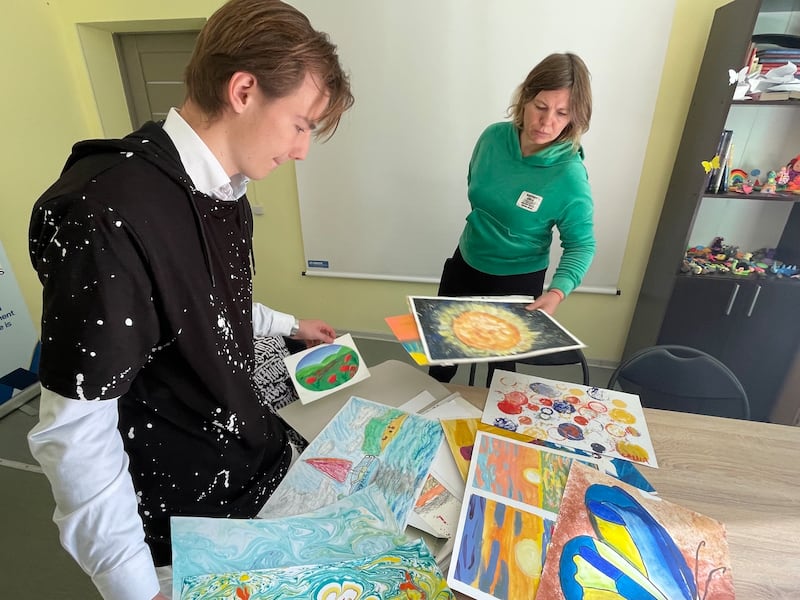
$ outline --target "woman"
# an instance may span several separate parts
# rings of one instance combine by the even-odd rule
[[[579,139],[588,129],[591,116],[590,76],[587,67],[576,54],[550,54],[533,68],[516,92],[509,110],[511,120],[492,124],[482,133],[473,151],[468,174],[468,196],[472,208],[453,257],[445,262],[438,294],[444,296],[528,295],[537,298],[526,309],[540,309],[552,315],[563,300],[577,287],[590,266],[595,250],[593,227],[593,204]],[[554,226],[558,228],[563,252],[547,292],[543,290]],[[439,381],[449,382],[458,370],[455,366],[432,366],[429,373]],[[490,363],[489,379],[495,367],[514,371],[514,363]]]

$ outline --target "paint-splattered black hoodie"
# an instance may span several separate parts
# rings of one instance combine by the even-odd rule
[[[122,140],[87,141],[76,144],[59,180],[35,203],[30,228],[30,256],[44,287],[40,376],[43,387],[68,398],[100,401],[121,396],[119,429],[127,452],[148,542],[158,565],[169,563],[169,515],[253,517],[285,473],[290,454],[284,429],[258,400],[251,383],[253,359],[251,256],[252,222],[248,201],[219,201],[193,189],[172,142],[159,124],[149,123]]]

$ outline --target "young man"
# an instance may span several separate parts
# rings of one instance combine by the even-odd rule
[[[252,215],[244,193],[247,180],[263,178],[284,161],[304,159],[313,133],[331,135],[354,99],[328,35],[315,31],[302,13],[278,0],[231,0],[210,17],[200,36],[186,73],[187,97],[181,109],[171,111],[163,124],[150,123],[121,140],[97,140],[77,143],[59,179],[35,204],[30,227],[30,254],[43,286],[40,422],[28,435],[31,450],[52,483],[62,543],[91,577],[105,599],[144,600],[160,597],[155,567],[170,564],[169,519],[171,515],[254,517],[285,473],[292,455],[283,426],[256,396],[252,383],[254,335],[291,335],[299,339],[332,342],[336,332],[322,320],[298,320],[251,302]]]

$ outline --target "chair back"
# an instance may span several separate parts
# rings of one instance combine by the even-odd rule
[[[638,351],[620,365],[611,376],[607,387],[612,390],[616,384],[623,391],[639,395],[643,406],[677,411],[745,419],[750,419],[750,408],[746,392],[734,373],[718,359],[702,351],[687,346],[671,345],[657,345]]]
[[[590,385],[588,364],[582,349],[577,349],[518,359],[513,362],[516,364],[527,364],[537,366],[563,366],[576,364],[581,366],[582,374],[582,383],[586,386]],[[490,387],[491,381],[496,365],[489,361],[487,370],[486,387]],[[470,386],[474,385],[476,370],[476,363],[470,364],[469,383]]]

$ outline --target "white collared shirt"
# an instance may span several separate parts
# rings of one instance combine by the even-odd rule
[[[179,154],[182,163],[189,177],[197,190],[219,200],[232,201],[240,199],[245,193],[249,180],[244,174],[237,174],[229,177],[220,163],[211,150],[194,130],[180,115],[179,111],[173,107],[169,112],[163,126],[164,131],[169,135]]]
[[[181,116],[178,110],[173,107],[169,111],[163,127],[175,146],[188,176],[197,190],[219,200],[228,201],[238,201],[245,193],[249,179],[243,174],[228,175],[212,151],[195,131]],[[253,302],[253,319],[254,337],[260,337],[270,335],[290,335],[294,322],[293,315],[273,310],[260,303]]]

